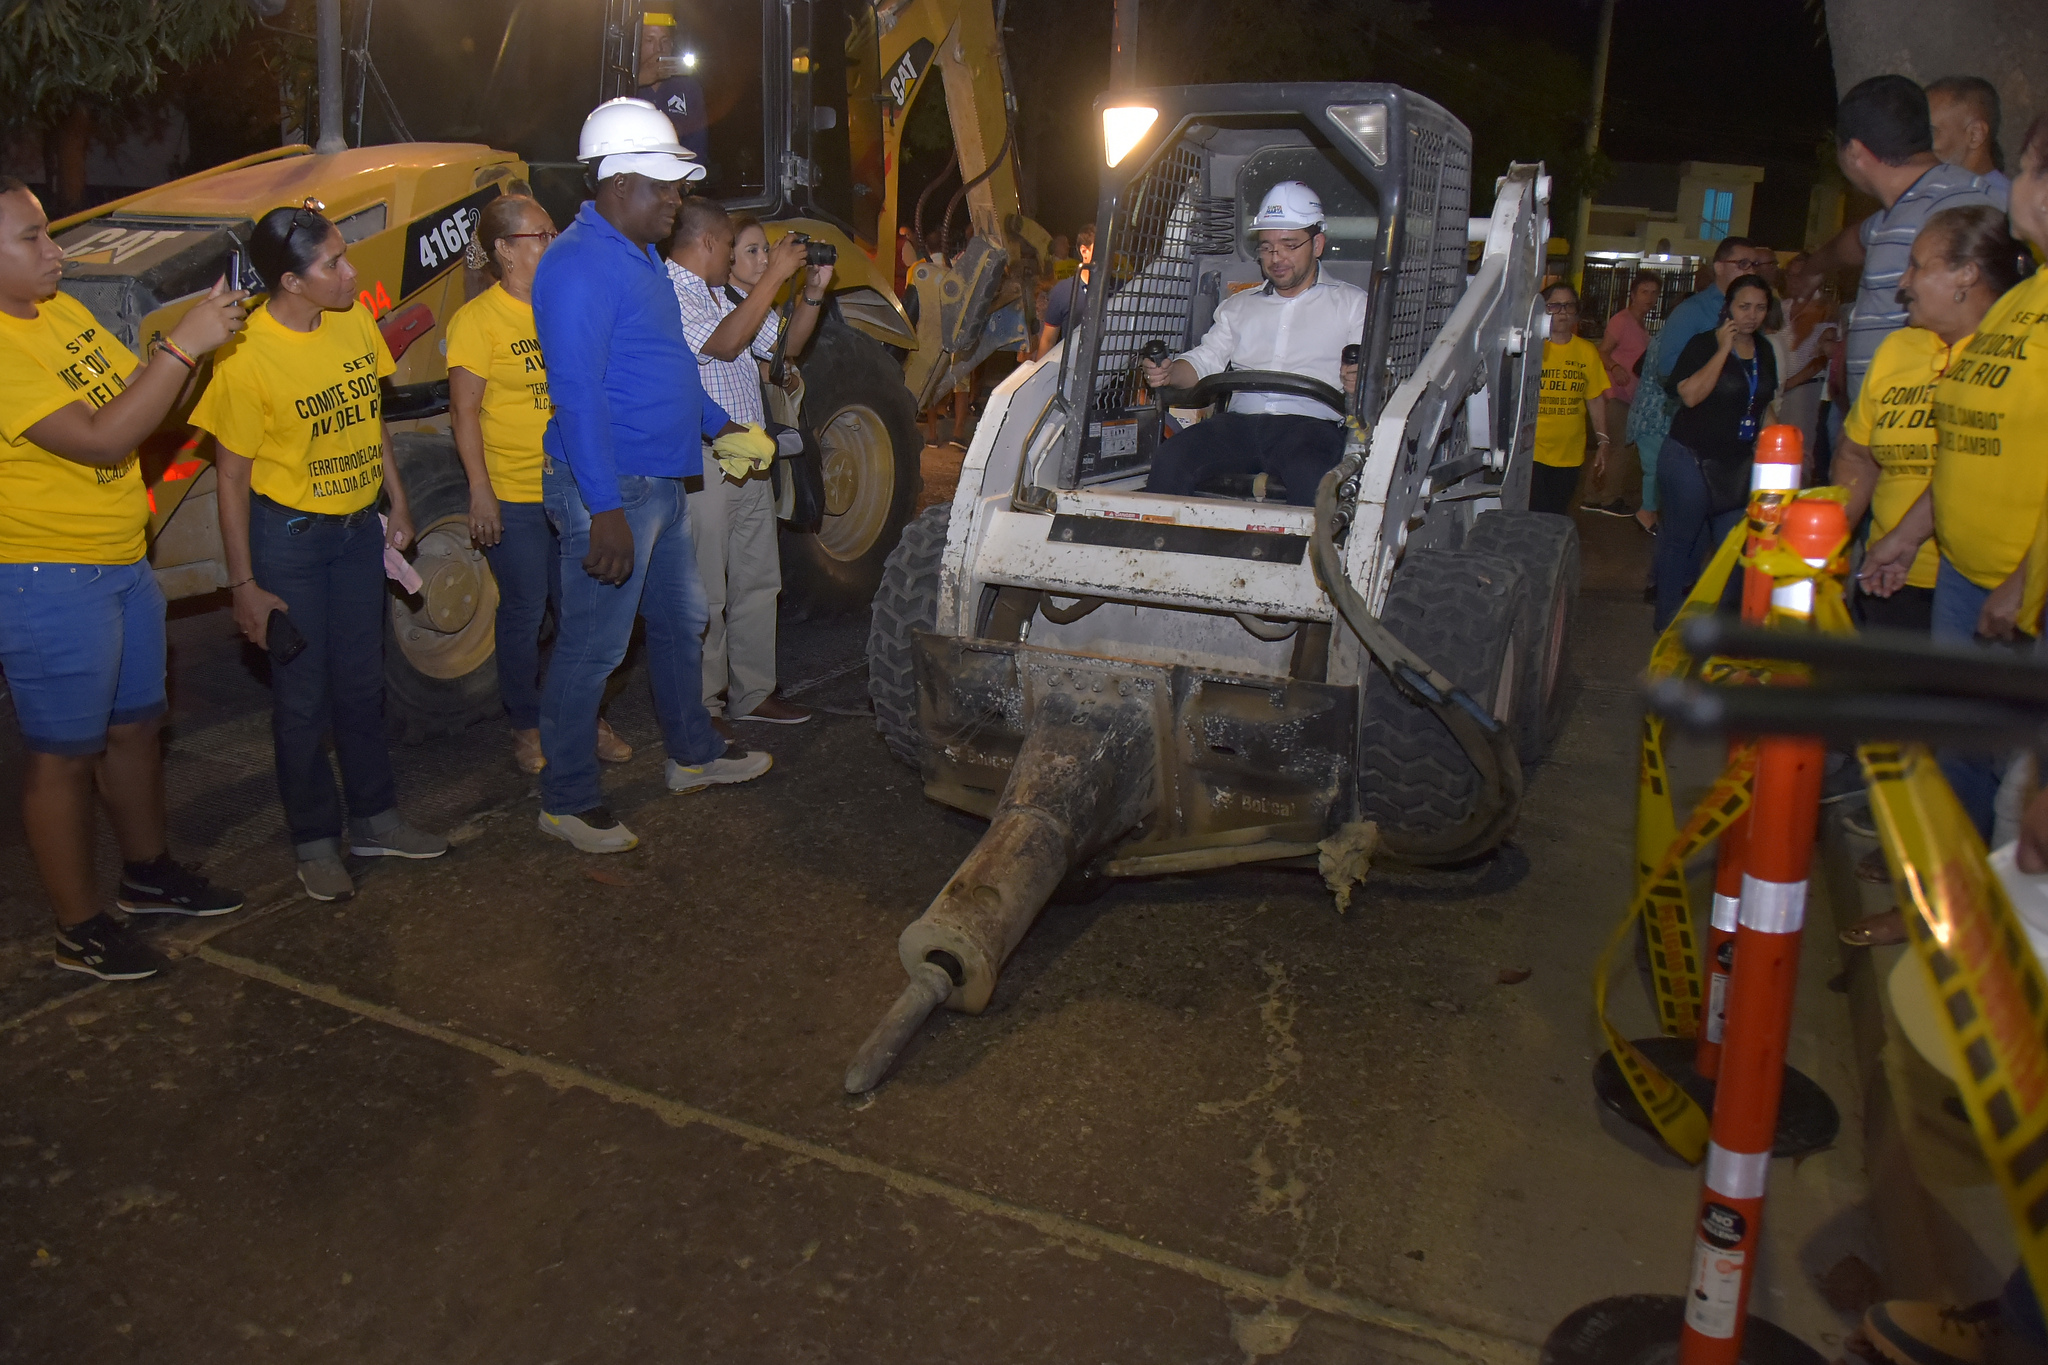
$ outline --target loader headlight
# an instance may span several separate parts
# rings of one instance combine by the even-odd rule
[[[1326,108],[1326,114],[1336,126],[1362,149],[1374,166],[1385,167],[1388,157],[1387,108],[1380,103],[1332,105]]]
[[[1115,168],[1142,139],[1158,117],[1158,110],[1148,107],[1114,107],[1103,110],[1104,140],[1104,151],[1107,167]]]

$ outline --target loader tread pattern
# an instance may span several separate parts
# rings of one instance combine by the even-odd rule
[[[1517,566],[1528,585],[1521,678],[1514,721],[1517,750],[1525,765],[1542,760],[1561,728],[1569,691],[1571,638],[1580,584],[1580,538],[1572,518],[1543,512],[1496,510],[1481,514],[1466,537],[1465,550],[1502,556]],[[1554,665],[1548,653],[1557,650]]]
[[[951,509],[947,504],[930,507],[905,526],[900,541],[888,556],[873,602],[867,652],[869,671],[868,690],[879,731],[893,754],[912,768],[920,767],[923,748],[914,660],[915,634],[935,628],[939,601],[940,573]]]
[[[1469,551],[1413,551],[1396,574],[1381,613],[1382,623],[1404,643],[1485,706],[1492,703],[1511,636],[1523,613],[1527,588],[1515,564],[1499,556]],[[1456,739],[1432,711],[1405,699],[1377,666],[1369,674],[1364,692],[1357,781],[1361,816],[1379,823],[1383,833],[1434,834],[1455,827],[1471,812],[1480,796],[1479,778]]]

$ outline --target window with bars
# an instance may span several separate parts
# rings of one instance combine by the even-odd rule
[[[1734,191],[1709,188],[1703,192],[1700,228],[1696,236],[1703,241],[1715,241],[1730,235],[1734,203]]]

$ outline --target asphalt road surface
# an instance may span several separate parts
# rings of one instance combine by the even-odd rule
[[[777,764],[760,782],[680,799],[667,795],[643,677],[628,673],[610,715],[640,755],[606,776],[612,806],[644,839],[629,855],[586,858],[535,829],[537,802],[499,724],[398,752],[401,806],[458,842],[445,860],[365,868],[356,899],[324,906],[297,895],[268,766],[267,695],[224,610],[201,602],[173,622],[172,847],[253,894],[247,912],[162,932],[176,967],[148,984],[102,986],[49,968],[47,913],[14,831],[0,858],[0,1361],[568,1361],[1131,1362],[1531,1361],[1549,1327],[1589,1299],[1684,1286],[1698,1176],[1604,1113],[1592,1098],[1588,972],[1630,886],[1636,674],[1650,643],[1639,591],[1647,544],[1630,522],[1590,524],[1572,714],[1556,755],[1536,770],[1516,840],[1495,860],[1457,875],[1372,875],[1345,917],[1311,875],[1256,869],[1118,885],[1091,905],[1050,909],[1011,962],[987,1013],[933,1019],[882,1089],[856,1101],[840,1092],[846,1061],[903,983],[894,941],[978,838],[980,823],[932,803],[881,745],[865,708],[861,619],[786,623],[782,677],[815,722],[760,731]],[[1862,1156],[1848,1130],[1839,1148],[1774,1170],[1759,1308],[1821,1345],[1846,1327],[1814,1294],[1812,1275],[1857,1242]],[[1848,1024],[1838,997],[1809,989],[1794,1058],[1827,1085]]]

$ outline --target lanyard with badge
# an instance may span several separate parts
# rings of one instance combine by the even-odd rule
[[[1753,356],[1749,361],[1743,361],[1737,356],[1737,362],[1742,368],[1748,387],[1748,393],[1744,410],[1738,429],[1738,440],[1746,443],[1756,439],[1759,424],[1755,404],[1760,366],[1760,356]]]

